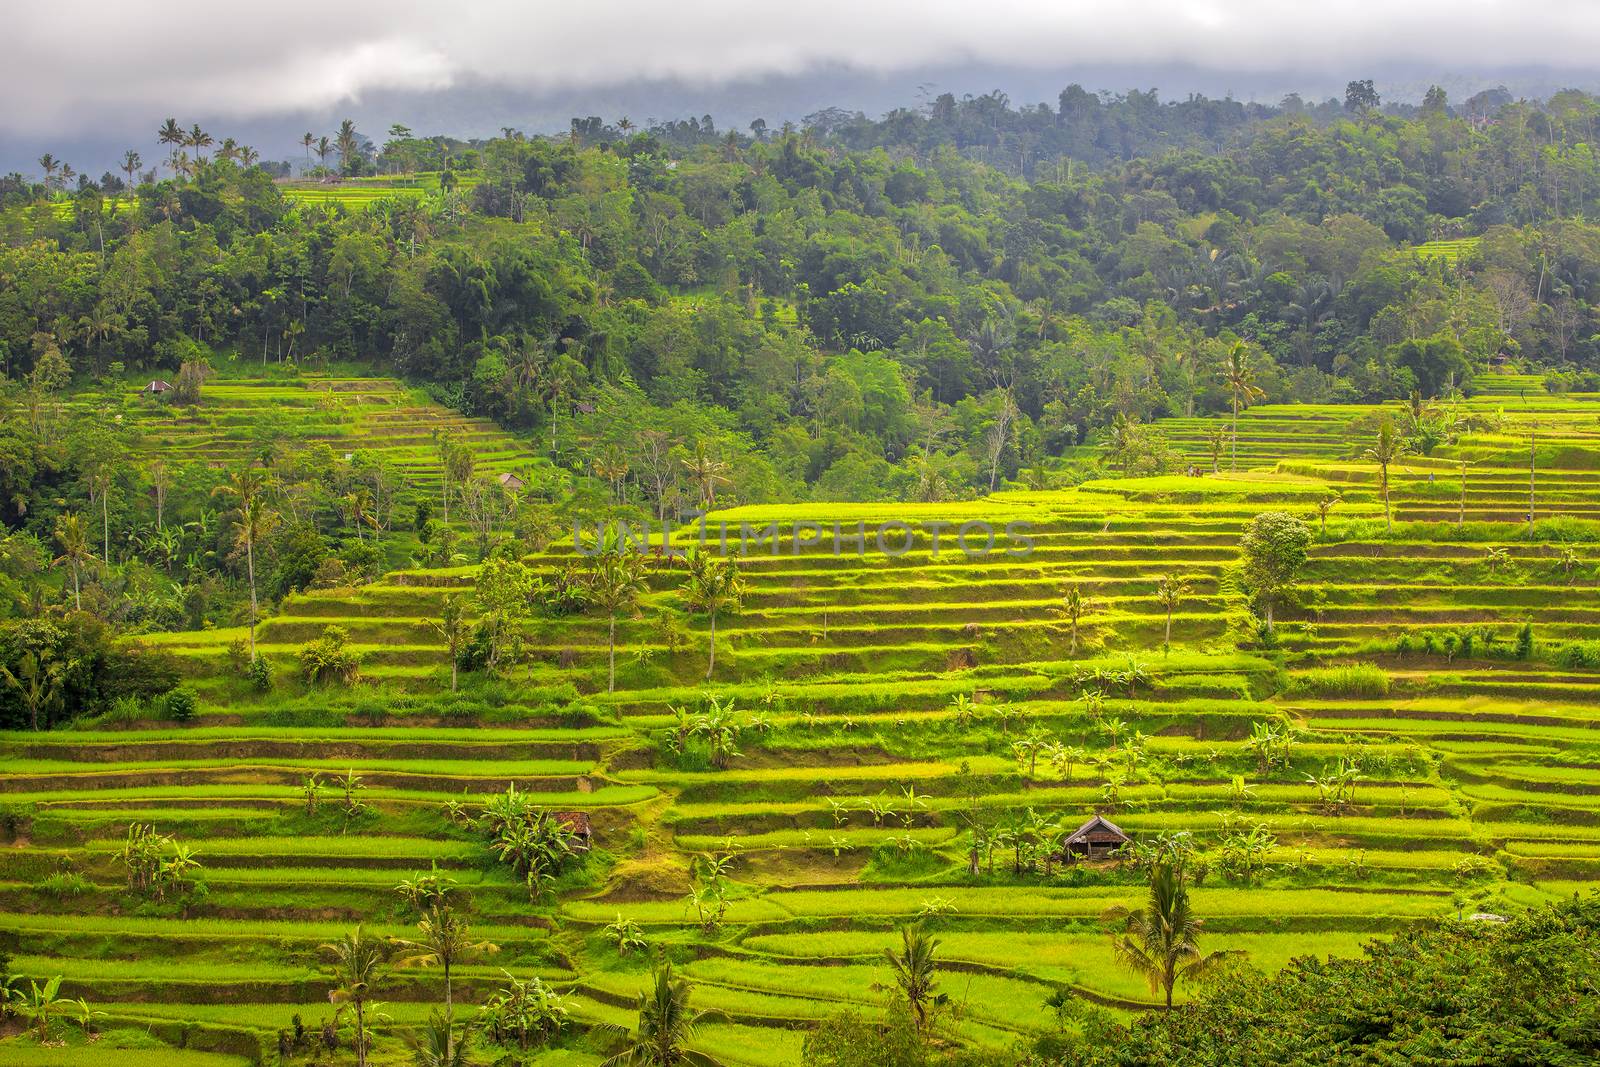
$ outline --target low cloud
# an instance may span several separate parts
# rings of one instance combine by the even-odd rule
[[[969,63],[1060,69],[1082,64],[1183,65],[1218,71],[1302,70],[1309,75],[1358,75],[1379,65],[1415,64],[1428,69],[1588,66],[1600,45],[1600,5],[1574,0],[1342,0],[1316,6],[1271,0],[1126,0],[1118,5],[1078,0],[815,0],[808,4],[682,0],[674,4],[592,0],[583,4],[519,0],[279,0],[245,5],[226,0],[86,0],[74,5],[15,4],[0,51],[0,91],[9,104],[0,114],[0,133],[77,133],[166,113],[258,118],[331,108],[380,90],[441,90],[470,83],[528,90],[587,89],[662,78],[706,85],[835,65],[892,73],[934,64]]]

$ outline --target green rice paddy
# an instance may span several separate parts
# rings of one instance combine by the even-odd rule
[[[1163,427],[1201,475],[1094,481],[1069,490],[1004,492],[966,504],[747,506],[720,517],[779,529],[779,553],[745,557],[743,610],[719,618],[715,677],[704,682],[709,630],[697,616],[669,641],[662,620],[681,616],[681,571],[653,568],[641,617],[620,620],[616,692],[607,693],[604,617],[532,618],[523,629],[525,659],[496,684],[474,680],[451,702],[447,656],[433,627],[447,593],[471,589],[473,567],[428,570],[403,560],[372,584],[293,595],[258,630],[261,650],[287,678],[298,646],[336,620],[366,657],[359,689],[251,695],[224,670],[231,630],[159,635],[185,662],[203,702],[195,723],[0,736],[0,804],[16,828],[0,890],[0,926],[14,933],[22,974],[58,975],[118,1027],[189,1029],[197,1063],[274,1062],[278,1030],[330,1015],[316,946],[355,926],[404,937],[394,882],[437,865],[467,889],[474,929],[502,951],[460,973],[457,1001],[482,1000],[503,968],[556,983],[579,1024],[626,1023],[648,968],[646,955],[619,956],[602,929],[622,915],[696,981],[696,1002],[731,1019],[702,1031],[701,1047],[735,1065],[795,1063],[806,1025],[841,1009],[882,1010],[880,953],[903,923],[925,920],[940,939],[958,1038],[998,1048],[1051,1021],[1046,999],[1061,989],[1117,1011],[1141,1010],[1152,994],[1112,960],[1102,912],[1140,899],[1143,876],[1118,862],[1066,865],[1015,854],[1038,825],[1071,828],[1100,810],[1137,839],[1191,833],[1207,872],[1192,896],[1213,947],[1241,949],[1268,971],[1299,955],[1356,954],[1365,941],[1440,915],[1495,912],[1591,889],[1600,877],[1600,670],[1563,664],[1563,647],[1600,636],[1600,398],[1551,397],[1508,375],[1464,405],[1495,425],[1391,469],[1392,532],[1386,531],[1377,471],[1361,457],[1370,407],[1261,405],[1239,416],[1237,465],[1224,453],[1214,474],[1207,440],[1224,419],[1171,419]],[[474,444],[482,473],[541,463],[537,447],[376,378],[219,381],[192,414],[154,405],[140,416],[149,450],[221,466],[252,452],[269,409],[283,441],[384,452],[423,488],[440,479],[431,431],[445,426]],[[590,812],[597,850],[556,896],[535,901],[447,811],[515,783],[552,809]],[[796,521],[1031,522],[1032,554],[965,557],[918,539],[903,556],[795,546]],[[1295,512],[1318,530],[1310,562],[1265,645],[1250,618],[1235,575],[1241,528],[1267,509]],[[187,910],[132,898],[114,856],[128,822],[147,820],[198,849],[210,892]],[[724,770],[697,748],[673,752],[674,708],[699,710],[712,695],[758,717]],[[691,858],[709,852],[733,855],[727,914],[708,933],[689,904]],[[439,995],[436,973],[406,971],[382,995],[394,1029],[418,1024]],[[358,773],[370,814],[344,818],[333,790],[308,812],[299,782]],[[1186,579],[1167,651],[1155,583],[1165,573]],[[1074,585],[1086,601],[1074,652],[1061,598]],[[573,558],[560,541],[527,561],[548,575]],[[595,1064],[602,1057],[580,1043],[551,1053],[550,1064]],[[1291,740],[1270,757],[1252,737],[1268,727]],[[1334,797],[1325,782],[1341,765],[1354,770],[1354,786]],[[70,1047],[10,1063],[78,1064]],[[1531,528],[1526,434],[1538,439]],[[972,825],[997,828],[997,844],[973,846]],[[50,878],[68,869],[82,876],[74,892]],[[1338,490],[1323,531],[1316,503]]]

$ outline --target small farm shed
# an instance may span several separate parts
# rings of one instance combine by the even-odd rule
[[[150,381],[142,391],[152,394],[163,394],[169,392],[173,387],[169,382],[159,379]]]
[[[1104,858],[1131,841],[1130,837],[1113,823],[1102,816],[1096,814],[1063,840],[1062,855],[1064,859],[1083,858],[1090,860]]]
[[[509,472],[503,472],[497,476],[498,483],[504,488],[511,491],[521,491],[525,486],[525,482],[518,476]]]
[[[593,835],[592,823],[588,813],[575,811],[555,812],[555,818],[577,839],[573,842],[575,851],[586,852],[592,847]]]

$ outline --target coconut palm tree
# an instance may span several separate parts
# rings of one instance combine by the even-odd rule
[[[333,986],[329,993],[329,1001],[342,1010],[346,1006],[352,1008],[355,1016],[354,1045],[358,1067],[366,1067],[368,1047],[365,1019],[365,1009],[387,956],[387,943],[363,935],[358,925],[354,932],[334,942],[321,945],[321,949],[332,957],[329,976]]]
[[[47,191],[53,191],[57,186],[56,174],[64,165],[50,153],[45,153],[38,160],[38,164],[44,173],[44,184]]]
[[[308,168],[312,148],[316,143],[317,138],[311,132],[307,131],[303,135],[301,139]]]
[[[93,559],[87,538],[87,531],[80,515],[66,511],[58,518],[55,529],[55,537],[61,548],[61,554],[53,561],[57,564],[66,563],[71,567],[76,610],[82,610],[81,593],[81,572]]]
[[[204,150],[215,143],[214,138],[196,123],[191,128],[185,136],[185,142],[195,150],[195,161],[197,165],[205,162]]]
[[[691,986],[687,981],[675,979],[670,962],[664,962],[653,971],[651,986],[639,996],[637,1029],[626,1037],[626,1047],[602,1063],[602,1067],[721,1067],[720,1062],[707,1054],[688,1048],[697,1027],[703,1021],[725,1018],[722,1012],[692,1010],[689,1005]]]
[[[936,991],[936,951],[940,942],[926,934],[919,924],[901,928],[902,950],[898,953],[891,949],[884,949],[884,956],[890,967],[896,986],[904,997],[915,1027],[919,1033],[926,1031],[930,1025],[932,1009],[944,1001],[944,996]]]
[[[646,590],[643,558],[636,553],[624,550],[621,546],[613,543],[604,546],[589,561],[586,583],[592,602],[608,616],[608,693],[614,692],[615,672],[616,624],[619,615],[636,613],[639,600]]]
[[[1149,896],[1145,907],[1137,912],[1117,907],[1108,911],[1105,917],[1121,922],[1121,934],[1113,933],[1113,950],[1118,960],[1147,980],[1152,993],[1164,993],[1166,1008],[1172,1008],[1174,988],[1179,980],[1199,977],[1235,953],[1224,951],[1202,954],[1198,946],[1203,922],[1194,916],[1189,901],[1182,864],[1157,863],[1150,870]]]
[[[1190,587],[1182,577],[1171,574],[1164,574],[1157,580],[1156,597],[1165,610],[1166,617],[1165,624],[1164,648],[1169,648],[1171,635],[1173,613],[1183,597],[1189,592]]]
[[[134,189],[138,173],[142,164],[142,158],[136,150],[128,149],[124,154],[120,168],[128,177],[128,186],[130,191]]]
[[[158,130],[158,143],[169,146],[168,166],[176,174],[182,170],[182,150],[186,142],[186,135],[175,119],[169,117]]]
[[[729,465],[709,453],[703,440],[696,440],[693,451],[686,461],[685,468],[691,479],[699,489],[702,507],[707,511],[714,507],[717,487],[728,482]]]
[[[458,917],[448,905],[436,905],[429,910],[418,923],[419,935],[415,940],[396,940],[395,944],[404,951],[399,961],[402,966],[442,967],[444,983],[444,1020],[447,1028],[453,1024],[452,969],[458,964],[482,954],[498,952],[498,946],[486,941],[473,941],[467,924]],[[452,1050],[447,1042],[447,1059]]]
[[[251,609],[249,623],[249,649],[252,663],[256,657],[255,634],[259,611],[254,569],[254,547],[273,530],[277,520],[276,515],[267,508],[264,497],[267,480],[265,472],[253,466],[247,466],[230,472],[227,482],[213,490],[213,495],[227,495],[233,497],[237,505],[238,516],[235,521],[236,545],[245,552],[251,597]]]
[[[688,573],[683,590],[686,599],[694,610],[707,614],[710,622],[707,679],[712,677],[715,664],[717,616],[721,610],[738,611],[745,589],[744,582],[732,560],[714,558],[701,551],[691,550],[688,559]]]
[[[1386,416],[1379,424],[1377,437],[1373,446],[1365,450],[1364,457],[1378,465],[1380,477],[1380,487],[1385,513],[1386,532],[1392,532],[1392,514],[1390,502],[1390,466],[1408,453],[1408,448],[1398,433],[1392,420]]]
[[[341,171],[348,173],[351,165],[351,161],[357,154],[359,150],[359,138],[353,121],[348,118],[342,121],[335,140],[335,147],[340,159]]]
[[[1223,370],[1223,382],[1230,395],[1232,415],[1230,435],[1231,469],[1237,472],[1237,429],[1239,412],[1255,400],[1263,399],[1265,393],[1255,385],[1254,371],[1250,364],[1250,349],[1243,340],[1234,343],[1230,348],[1225,359]]]
[[[321,136],[313,146],[313,150],[317,153],[319,161],[319,166],[325,169],[327,157],[335,151],[335,146],[331,140],[325,136]]]

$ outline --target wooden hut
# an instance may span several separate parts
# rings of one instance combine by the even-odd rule
[[[142,391],[148,393],[157,395],[164,394],[172,390],[173,386],[169,382],[158,379],[150,381]]]
[[[1079,858],[1092,860],[1104,858],[1131,841],[1130,837],[1113,823],[1100,815],[1095,815],[1062,841],[1062,859],[1067,860]]]
[[[503,472],[498,475],[496,479],[499,485],[508,491],[515,492],[521,491],[525,486],[525,482],[518,476],[509,472]]]
[[[576,811],[555,812],[555,817],[574,837],[573,847],[576,852],[588,852],[592,846],[593,836],[592,822],[588,813]]]

